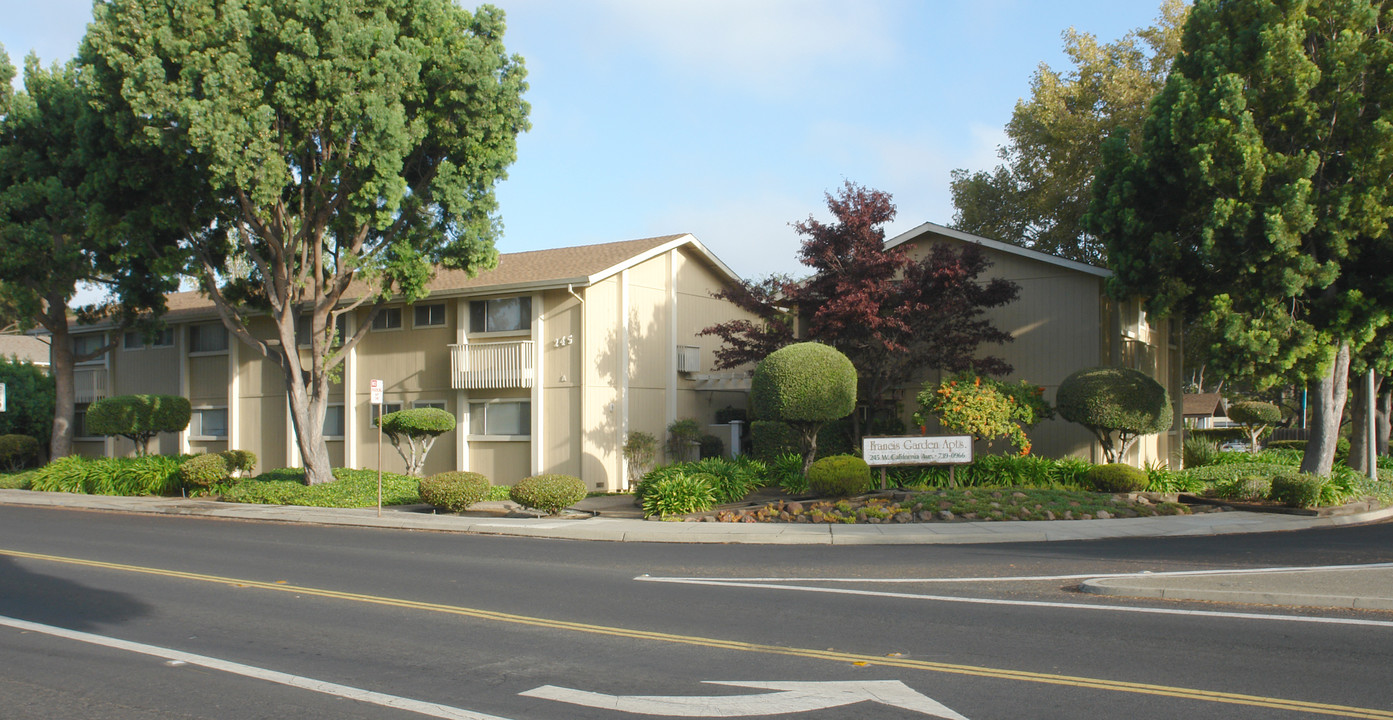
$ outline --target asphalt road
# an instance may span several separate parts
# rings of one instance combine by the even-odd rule
[[[505,718],[512,720],[662,716],[832,718],[1154,718],[1393,717],[1393,614],[1130,600],[1078,593],[1079,576],[1102,573],[1388,562],[1393,559],[1393,524],[1279,534],[977,546],[864,547],[611,544],[239,522],[0,506],[0,718]]]

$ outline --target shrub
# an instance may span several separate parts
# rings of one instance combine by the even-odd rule
[[[0,467],[12,471],[19,470],[28,467],[36,461],[39,455],[40,448],[38,440],[27,435],[9,434],[0,436]]]
[[[550,515],[555,515],[586,497],[586,487],[581,479],[571,476],[555,474],[545,474],[522,479],[512,486],[509,495],[511,500],[525,507],[540,510]]]
[[[792,494],[801,494],[809,491],[807,478],[803,471],[801,455],[795,452],[786,452],[766,462],[767,472],[766,477],[771,485],[776,485],[786,492]]]
[[[49,443],[54,416],[55,402],[54,378],[42,368],[28,361],[12,357],[0,360],[0,382],[6,385],[6,409],[0,416],[0,435],[16,434],[32,436],[45,448]]]
[[[1098,492],[1118,493],[1135,492],[1143,491],[1147,488],[1149,480],[1146,472],[1126,464],[1114,463],[1096,466],[1088,473],[1087,480],[1090,486]]]
[[[1056,403],[1059,415],[1066,420],[1080,424],[1094,433],[1102,445],[1109,463],[1118,463],[1140,436],[1156,433],[1167,429],[1171,424],[1173,412],[1165,386],[1143,373],[1129,368],[1095,367],[1077,371],[1066,378],[1057,390]]]
[[[1271,403],[1252,401],[1231,403],[1227,413],[1229,419],[1242,425],[1247,435],[1250,448],[1250,454],[1256,454],[1258,450],[1258,441],[1260,437],[1269,426],[1281,421],[1281,411],[1277,406]]]
[[[180,486],[179,465],[188,458],[153,456],[130,458],[103,458],[89,459],[78,456],[69,456],[52,462],[34,473],[31,483],[32,490],[125,496],[170,495],[177,493]]]
[[[1189,468],[1211,465],[1218,462],[1221,454],[1218,444],[1203,437],[1193,437],[1186,437],[1182,445],[1182,459],[1184,467]]]
[[[245,450],[228,450],[218,453],[223,457],[227,464],[228,468],[233,474],[246,475],[254,471],[257,461],[257,457],[254,452]]]
[[[1272,478],[1258,475],[1240,475],[1231,479],[1227,479],[1215,484],[1213,490],[1216,496],[1227,499],[1241,501],[1254,501],[1266,499],[1269,495],[1272,487]]]
[[[420,475],[428,454],[438,436],[455,429],[456,423],[454,416],[445,410],[427,407],[408,409],[386,414],[380,417],[382,432],[387,435],[406,464],[407,474],[414,477]]]
[[[817,433],[823,424],[849,415],[855,408],[857,393],[857,374],[854,366],[846,356],[832,347],[816,343],[796,343],[773,352],[756,366],[751,381],[751,403],[754,416],[761,420],[778,420],[787,423],[801,435],[801,446],[805,469],[811,464],[816,453]]]
[[[675,421],[668,427],[668,437],[666,445],[666,452],[669,462],[688,462],[699,458],[694,451],[702,435],[700,425],[696,419],[687,418]]]
[[[491,484],[487,477],[479,473],[454,471],[441,473],[420,480],[419,493],[422,501],[434,506],[456,512],[461,512],[488,496]]]
[[[665,517],[709,510],[715,502],[712,484],[714,477],[700,473],[689,474],[677,473],[670,473],[657,478],[648,485],[643,496],[642,505],[645,518],[655,515]]]
[[[787,423],[769,420],[756,420],[751,422],[751,453],[754,457],[768,462],[791,453],[801,454],[801,448],[798,434]]]
[[[762,485],[767,469],[764,463],[757,461],[730,460],[723,458],[709,458],[681,466],[682,471],[687,474],[703,474],[709,476],[715,502],[719,504],[739,502]]]
[[[971,373],[963,373],[951,377],[936,385],[926,383],[917,398],[924,411],[938,416],[942,425],[947,429],[987,440],[989,444],[1000,438],[1006,438],[1024,455],[1029,453],[1030,445],[1025,429],[1054,414],[1042,397],[1044,388],[1023,383],[1010,384]],[[921,412],[915,414],[915,422],[921,425],[927,424],[927,417]]]
[[[650,433],[639,431],[632,431],[627,434],[622,450],[631,484],[636,484],[654,465],[657,459],[658,445],[657,439]]]
[[[1310,508],[1320,504],[1323,488],[1327,481],[1324,477],[1308,474],[1281,474],[1272,478],[1269,497],[1273,500],[1294,508]]]
[[[867,492],[871,485],[871,474],[869,465],[861,458],[848,455],[840,455],[823,458],[814,462],[808,469],[807,476],[809,488],[813,493],[822,496],[843,497]]]
[[[98,435],[126,437],[135,443],[137,454],[142,456],[148,454],[149,441],[162,432],[180,432],[188,427],[192,412],[189,400],[183,397],[168,395],[126,395],[101,399],[92,403],[87,410],[86,419],[87,430]]]
[[[1274,440],[1264,443],[1264,450],[1272,450],[1276,449],[1285,450],[1294,450],[1304,452],[1308,441],[1304,440]]]
[[[377,504],[378,474],[377,470],[358,470],[337,467],[333,471],[334,481],[312,485],[305,485],[305,471],[299,468],[283,468],[265,472],[260,475],[241,482],[222,493],[222,500],[231,502],[340,508],[372,507]],[[419,480],[407,476],[393,473],[382,473],[382,501],[384,505],[401,505],[420,503]]]
[[[715,458],[719,458],[723,456],[725,447],[721,438],[715,435],[707,434],[701,436],[698,441],[699,445],[699,459]]]
[[[226,482],[231,477],[231,470],[228,462],[222,453],[194,456],[183,463],[179,468],[179,476],[184,487],[206,489]]]

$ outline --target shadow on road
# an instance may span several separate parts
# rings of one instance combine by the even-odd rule
[[[0,557],[0,615],[82,631],[95,630],[99,624],[118,623],[142,616],[150,612],[148,606],[121,593],[94,588],[67,580],[33,572],[18,565],[13,558]]]

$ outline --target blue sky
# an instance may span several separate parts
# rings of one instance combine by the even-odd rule
[[[499,249],[510,252],[691,232],[737,272],[749,278],[775,272],[799,273],[797,237],[789,224],[812,215],[826,219],[824,195],[848,180],[891,193],[899,210],[890,235],[927,221],[947,224],[953,218],[948,175],[953,168],[990,169],[1015,103],[1029,94],[1029,78],[1041,62],[1064,69],[1061,33],[1071,26],[1108,42],[1155,19],[1160,0],[686,0],[498,0],[509,20],[505,43],[528,67],[532,130],[519,139],[518,160],[498,190],[504,230]],[[32,50],[47,64],[72,58],[91,14],[88,0],[0,0],[0,40],[16,66]]]

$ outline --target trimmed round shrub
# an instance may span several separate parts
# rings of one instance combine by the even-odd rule
[[[1227,416],[1231,421],[1246,425],[1258,426],[1265,425],[1270,425],[1280,422],[1282,418],[1281,410],[1275,405],[1271,403],[1256,401],[1243,401],[1233,403],[1228,407]]]
[[[751,444],[751,454],[758,459],[768,462],[790,453],[801,453],[800,441],[797,432],[786,423],[772,420],[754,420],[750,424]]]
[[[585,498],[587,493],[585,483],[580,479],[572,476],[556,474],[543,474],[522,479],[512,486],[509,492],[510,499],[522,506],[543,511],[550,515],[556,515],[566,508]]]
[[[1310,508],[1319,505],[1322,490],[1327,481],[1324,477],[1308,474],[1285,474],[1272,477],[1269,498],[1292,508]]]
[[[206,489],[227,481],[231,475],[231,470],[225,457],[219,453],[194,456],[182,463],[179,467],[179,475],[182,485],[187,488],[197,488]]]
[[[14,471],[27,467],[37,460],[40,448],[38,440],[27,435],[13,434],[0,435],[0,467]]]
[[[820,424],[844,417],[854,411],[857,391],[857,376],[855,368],[847,357],[830,346],[809,342],[790,345],[772,353],[757,365],[751,380],[751,404],[755,418],[766,420],[778,420],[791,423],[810,422]]]
[[[656,516],[666,517],[710,510],[715,501],[713,486],[715,477],[704,473],[668,473],[646,484],[642,502],[644,517]]]
[[[810,466],[807,475],[808,485],[811,492],[820,496],[843,497],[867,492],[871,485],[871,473],[869,465],[862,459],[851,455],[837,455],[823,458],[816,461]]]
[[[1137,437],[1163,431],[1171,426],[1173,410],[1165,387],[1142,372],[1128,368],[1094,367],[1076,371],[1063,380],[1056,394],[1056,406],[1059,416],[1066,420],[1080,424],[1092,431],[1103,444],[1108,458],[1113,461],[1120,460]],[[1119,434],[1115,440],[1112,436],[1114,432]]]
[[[420,480],[419,492],[422,501],[433,506],[455,512],[461,512],[484,499],[489,493],[491,484],[487,477],[479,473],[452,471],[437,474]]]
[[[1098,492],[1116,493],[1137,492],[1144,491],[1149,483],[1149,477],[1145,471],[1125,464],[1115,463],[1096,466],[1090,470],[1086,477],[1089,485]]]
[[[1304,440],[1274,440],[1264,443],[1263,447],[1270,450],[1275,449],[1305,451],[1308,441]]]
[[[180,432],[188,427],[192,413],[190,401],[186,398],[169,395],[123,395],[97,400],[90,405],[86,414],[86,428],[97,435],[126,437],[135,443],[138,454],[146,454],[148,442],[162,432]]]
[[[257,461],[257,457],[254,452],[245,450],[228,450],[218,453],[223,457],[227,464],[228,468],[231,472],[248,475],[254,471]]]

